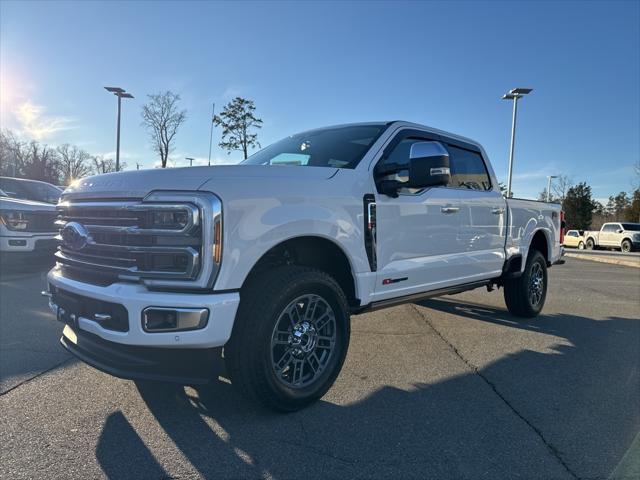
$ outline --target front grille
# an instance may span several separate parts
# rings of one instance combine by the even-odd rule
[[[209,283],[215,266],[212,258],[203,258],[203,246],[206,242],[213,243],[214,235],[209,232],[215,228],[221,228],[221,206],[217,197],[211,195],[203,200],[200,194],[184,195],[174,194],[165,201],[159,201],[155,195],[151,201],[146,200],[114,202],[109,200],[73,201],[62,201],[57,208],[57,225],[60,229],[59,239],[61,244],[56,253],[57,261],[64,269],[100,276],[103,282],[106,275],[118,280],[143,281],[148,284],[155,282],[165,282],[197,283],[196,287],[204,286]]]
[[[58,229],[55,223],[56,217],[56,213],[52,211],[51,212],[29,211],[25,211],[21,213],[23,218],[26,222],[26,228],[20,231],[33,233],[44,232],[54,232]]]

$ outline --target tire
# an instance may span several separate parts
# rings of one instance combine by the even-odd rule
[[[529,253],[523,274],[519,277],[507,280],[504,285],[504,294],[505,302],[509,312],[516,317],[530,318],[537,316],[543,308],[546,299],[547,285],[547,269],[546,260],[538,250],[534,250]]]
[[[621,251],[624,253],[628,253],[632,251],[633,250],[633,246],[630,240],[626,239],[622,241],[621,246]]]
[[[585,245],[584,242],[580,241],[578,247],[579,250],[583,250],[585,249]]]
[[[594,250],[595,248],[595,243],[593,239],[592,238],[588,238],[586,242],[586,249],[589,250]]]
[[[348,349],[350,330],[349,308],[345,294],[335,280],[324,272],[312,268],[290,265],[276,268],[253,279],[241,292],[241,299],[231,338],[225,347],[225,360],[232,383],[248,398],[273,410],[286,412],[298,410],[316,401],[324,395],[332,385],[340,372]]]

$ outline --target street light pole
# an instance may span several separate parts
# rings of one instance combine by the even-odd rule
[[[501,98],[507,100],[513,100],[513,109],[512,120],[511,137],[509,161],[507,187],[507,198],[511,198],[513,196],[512,187],[513,162],[514,156],[515,136],[517,113],[517,103],[518,99],[532,91],[532,88],[517,88],[511,90]]]
[[[120,136],[121,114],[121,96],[117,95],[117,133],[116,156],[116,172],[120,171],[119,170],[120,162]]]
[[[210,140],[209,151],[208,162],[208,166],[211,166],[211,162],[212,142],[212,138],[214,122],[215,114],[215,103],[213,103],[212,108],[212,113],[210,131]]]
[[[549,175],[548,177],[547,175],[548,181],[547,186],[547,190],[546,201],[549,202],[551,201],[551,195],[550,191],[551,185],[551,180],[557,178],[557,176]]]
[[[121,98],[135,98],[129,93],[128,93],[123,89],[119,87],[103,87],[108,91],[114,94],[118,98],[117,111],[117,133],[116,156],[116,172],[120,171],[120,136],[121,114]]]

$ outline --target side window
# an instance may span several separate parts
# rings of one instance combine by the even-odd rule
[[[415,143],[428,140],[413,137],[409,137],[400,141],[393,149],[385,159],[377,165],[382,166],[389,164],[397,164],[401,166],[405,166],[407,170],[402,170],[384,177],[386,180],[395,180],[399,182],[408,182],[409,158],[411,146]],[[404,187],[399,189],[399,193],[406,194],[416,194],[424,189],[406,188]]]
[[[463,188],[486,191],[491,189],[491,183],[484,161],[479,153],[449,145],[446,145],[450,155],[450,159],[451,181],[450,186],[458,188]]]
[[[393,163],[404,166],[406,165],[407,169],[408,169],[410,151],[412,145],[417,142],[426,141],[421,139],[415,138],[405,138],[399,142],[385,159],[381,163],[381,165],[391,164]]]
[[[618,226],[615,224],[607,224],[606,226],[605,224],[603,231],[606,232],[615,232],[618,230]]]

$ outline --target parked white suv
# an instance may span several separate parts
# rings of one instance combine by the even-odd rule
[[[547,268],[561,259],[561,211],[557,204],[503,198],[483,148],[473,140],[403,121],[329,127],[290,136],[258,152],[240,165],[126,172],[91,177],[66,190],[59,205],[62,245],[56,255],[57,266],[48,274],[50,305],[65,326],[61,343],[76,356],[99,369],[124,378],[145,378],[193,383],[209,381],[214,358],[222,346],[231,382],[252,398],[278,410],[296,410],[316,400],[330,388],[341,368],[349,345],[350,315],[432,296],[450,294],[480,287],[503,287],[507,308],[515,316],[532,317],[542,311],[547,291]]]

